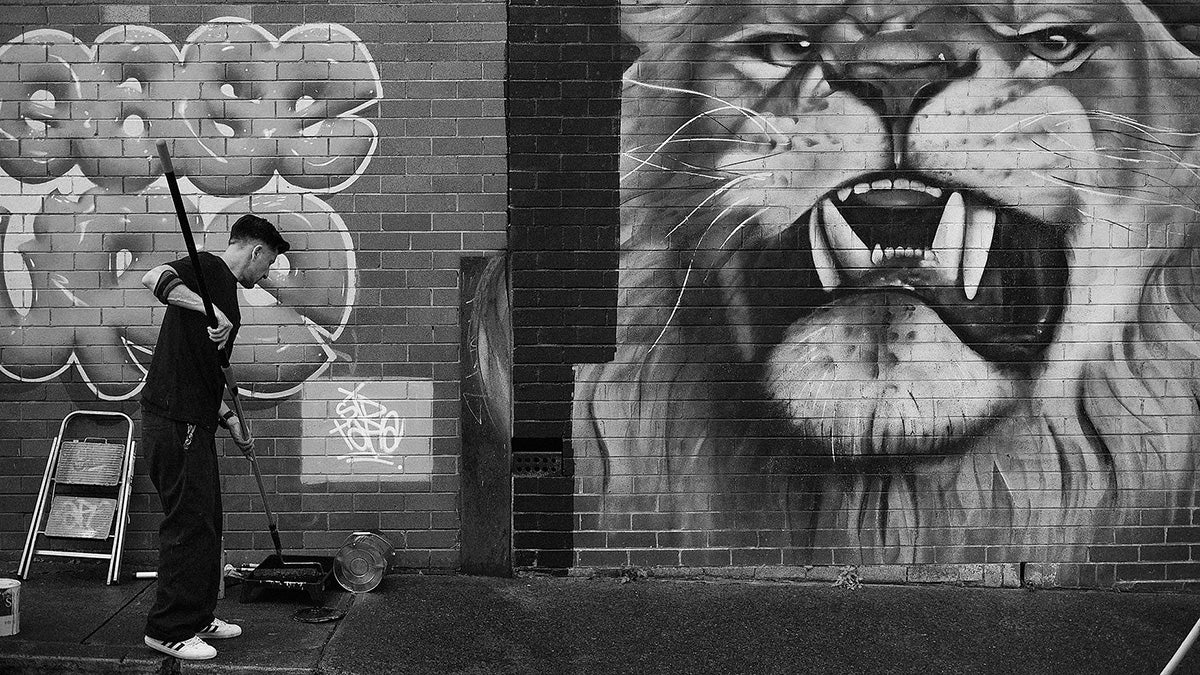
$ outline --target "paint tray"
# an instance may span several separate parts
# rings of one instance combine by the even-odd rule
[[[278,554],[271,554],[243,578],[240,601],[244,603],[253,601],[261,597],[267,592],[274,591],[294,594],[301,593],[306,595],[311,603],[318,604],[323,601],[326,589],[330,586],[333,577],[334,559],[329,556],[288,555],[282,564]]]

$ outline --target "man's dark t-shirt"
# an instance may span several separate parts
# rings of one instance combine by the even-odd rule
[[[203,312],[167,305],[166,314],[162,324],[141,398],[142,408],[163,417],[196,424],[215,432],[225,384],[215,343],[207,335],[208,320]],[[229,319],[233,328],[225,345],[226,355],[230,354],[240,325],[236,277],[220,257],[207,252],[200,252],[198,256],[210,299]],[[197,291],[196,279],[190,259],[185,257],[168,264],[188,288]]]

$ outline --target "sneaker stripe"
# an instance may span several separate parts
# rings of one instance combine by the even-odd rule
[[[188,660],[201,660],[213,658],[216,654],[216,650],[203,641],[199,636],[194,636],[184,641],[163,641],[146,636],[144,641],[149,647],[177,658]]]

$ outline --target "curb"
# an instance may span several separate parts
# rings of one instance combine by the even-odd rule
[[[180,672],[178,666],[171,663],[177,660],[170,657],[160,658],[147,654],[145,650],[106,645],[86,645],[70,643],[51,643],[16,640],[12,642],[0,642],[0,672],[10,675],[124,675],[128,674],[173,675]]]

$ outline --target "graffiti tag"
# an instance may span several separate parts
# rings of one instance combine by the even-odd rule
[[[394,457],[405,434],[405,420],[401,419],[398,413],[382,404],[360,394],[363,384],[359,384],[352,391],[339,387],[338,391],[346,396],[338,404],[335,411],[341,419],[335,422],[330,434],[339,433],[352,452],[336,457],[349,463],[372,462],[395,466],[398,470],[402,469],[401,463]]]

